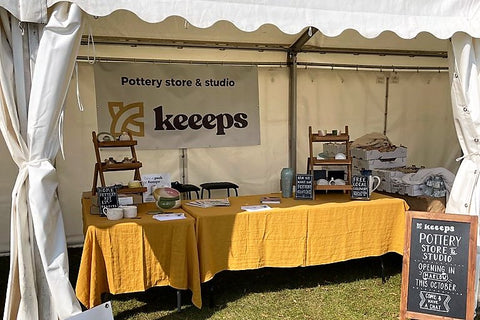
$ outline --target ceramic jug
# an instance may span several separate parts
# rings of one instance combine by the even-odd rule
[[[368,177],[368,193],[370,198],[372,192],[376,190],[379,186],[381,182],[381,181],[380,177],[372,175],[372,171],[370,170],[362,170],[361,173],[364,176]]]

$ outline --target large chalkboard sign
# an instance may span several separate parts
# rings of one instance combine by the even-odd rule
[[[352,177],[352,185],[351,198],[354,199],[369,200],[370,195],[369,194],[369,177],[367,176],[361,176],[355,175],[353,176]]]
[[[313,177],[313,175],[311,174],[296,174],[295,193],[295,199],[314,199]]]
[[[107,208],[118,207],[119,205],[118,195],[117,190],[119,189],[115,186],[110,186],[112,187],[97,187],[97,191],[98,203],[100,214],[102,216],[106,216],[106,210]]]
[[[400,318],[431,319],[473,319],[474,313],[474,279],[476,250],[477,224],[478,218],[474,216],[451,214],[418,212],[410,211],[407,214],[407,226],[403,259],[402,280],[402,290],[400,312]]]

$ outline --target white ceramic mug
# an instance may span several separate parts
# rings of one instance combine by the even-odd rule
[[[369,195],[378,188],[381,182],[381,181],[380,177],[371,175],[369,177]],[[375,182],[375,181],[377,181],[376,185]]]
[[[137,215],[137,207],[132,205],[128,205],[124,206],[121,206],[121,207],[123,210],[123,217],[126,218],[135,218]]]
[[[116,208],[107,208],[106,211],[106,215],[108,220],[118,220],[123,218],[123,209],[118,207],[119,208],[115,207]]]

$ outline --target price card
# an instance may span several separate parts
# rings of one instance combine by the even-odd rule
[[[313,175],[311,174],[297,174],[296,176],[295,193],[295,199],[314,199],[313,177]]]
[[[351,199],[369,200],[369,178],[366,176],[362,176],[354,175],[352,178],[352,186]]]
[[[119,202],[117,190],[118,190],[116,186],[110,186],[108,187],[97,187],[98,204],[100,211],[100,215],[102,216],[106,216],[106,209],[109,208],[119,207]]]

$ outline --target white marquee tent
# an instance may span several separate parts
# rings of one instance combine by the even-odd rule
[[[480,200],[478,192],[480,115],[479,71],[480,3],[473,0],[384,1],[380,2],[343,0],[339,1],[259,1],[243,0],[219,1],[179,0],[175,1],[117,0],[106,1],[86,0],[56,1],[0,0],[2,28],[0,35],[0,87],[1,97],[0,128],[13,159],[19,170],[12,194],[10,243],[11,265],[4,319],[64,319],[81,311],[68,278],[68,268],[64,223],[57,193],[58,179],[55,165],[55,158],[61,146],[64,103],[82,35],[82,21],[115,14],[117,10],[123,9],[150,23],[166,22],[172,17],[180,17],[193,26],[205,28],[227,20],[242,31],[267,30],[270,24],[280,29],[274,32],[292,45],[292,40],[301,46],[318,31],[321,41],[328,37],[338,37],[355,31],[367,39],[381,37],[386,33],[394,34],[401,42],[410,39],[434,36],[442,40],[448,39],[448,65],[454,121],[463,156],[447,206],[448,212],[478,215]],[[295,89],[290,90],[290,164],[295,163]],[[295,81],[295,59],[290,59],[289,68]],[[125,32],[120,25],[112,25],[111,29]],[[264,34],[263,42],[269,43],[269,34]],[[290,52],[294,56],[297,48],[293,45]],[[123,21],[122,26],[134,25]],[[143,31],[133,37],[141,38]]]

